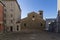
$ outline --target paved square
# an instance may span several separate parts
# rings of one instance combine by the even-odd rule
[[[60,40],[60,34],[58,33],[53,33],[45,32],[33,33],[23,33],[17,32],[19,33],[14,33],[2,34],[4,35],[0,34],[0,40]]]

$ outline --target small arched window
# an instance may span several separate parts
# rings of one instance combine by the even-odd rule
[[[33,14],[33,19],[35,17]]]
[[[39,14],[42,15],[42,13]]]
[[[43,25],[41,22],[41,27]]]
[[[24,23],[25,28],[26,27],[26,23]]]

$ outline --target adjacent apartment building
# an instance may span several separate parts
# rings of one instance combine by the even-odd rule
[[[19,5],[17,1],[18,0],[2,0],[1,2],[5,5],[4,10],[4,21],[5,31],[10,32],[15,32],[20,31],[20,25],[17,24],[17,20],[18,22],[21,18],[21,10]],[[18,29],[18,30],[17,31],[17,29]]]
[[[50,25],[53,21],[54,23],[56,19],[54,18],[49,18],[51,19],[46,19],[46,23],[45,30],[48,31],[50,30]]]
[[[58,10],[58,14],[56,19],[56,23],[57,27],[56,28],[56,32],[60,32],[60,10]]]
[[[46,19],[46,30],[49,30],[51,32],[60,32],[60,10],[58,10],[58,13],[56,19]]]

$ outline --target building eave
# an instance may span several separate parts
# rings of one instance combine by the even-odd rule
[[[1,1],[0,2],[3,6],[5,6]]]

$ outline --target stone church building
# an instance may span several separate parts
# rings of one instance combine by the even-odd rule
[[[45,27],[45,20],[43,18],[43,11],[41,9],[38,13],[34,12],[28,13],[28,16],[25,18],[21,20],[21,31],[28,32],[34,32],[39,31],[43,31]]]

